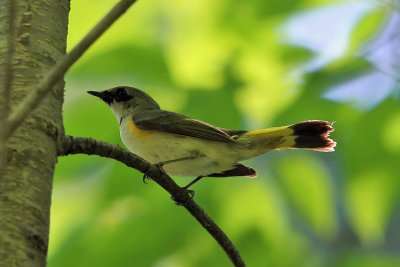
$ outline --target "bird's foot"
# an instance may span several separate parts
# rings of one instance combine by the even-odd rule
[[[148,175],[144,174],[143,177],[143,183],[147,184],[147,180],[151,180],[151,179]]]
[[[160,162],[153,164],[163,171],[162,166],[170,162]],[[147,184],[147,180],[151,180],[151,179],[148,175],[144,174],[143,177],[143,181],[146,185]]]
[[[185,203],[178,200],[173,196],[171,196],[171,200],[173,200],[174,201],[176,205],[180,206],[184,206]],[[186,191],[188,194],[190,199],[193,199],[195,195],[195,191],[191,190],[186,190]]]

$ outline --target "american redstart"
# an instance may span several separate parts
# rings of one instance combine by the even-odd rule
[[[332,123],[320,120],[310,120],[287,126],[248,131],[244,130],[234,130],[217,127],[202,121],[169,111],[162,110],[155,100],[141,90],[126,86],[120,86],[100,92],[88,91],[88,93],[98,97],[108,104],[118,120],[121,138],[123,142],[129,150],[150,162],[162,166],[168,175],[189,177],[193,176],[197,178],[187,185],[186,189],[203,177],[230,177],[235,176],[256,177],[257,173],[254,169],[239,162],[261,155],[271,150],[290,149],[299,148],[325,152],[333,152],[336,143],[327,136],[333,131]]]

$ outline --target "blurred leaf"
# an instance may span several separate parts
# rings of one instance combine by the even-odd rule
[[[90,76],[100,79],[105,76],[129,76],[134,81],[135,86],[142,87],[145,85],[153,87],[169,86],[171,83],[169,72],[165,58],[165,57],[159,47],[140,46],[131,44],[124,44],[126,45],[115,46],[112,50],[108,50],[97,54],[95,57],[87,58],[85,62],[74,68],[70,75],[75,77],[75,79]]]
[[[348,56],[350,57],[344,57],[338,60],[327,66],[319,73],[314,76],[322,76],[319,78],[326,79],[321,82],[327,87],[331,87],[354,78],[359,75],[363,74],[367,72],[371,69],[371,64],[363,58],[359,57]]]
[[[387,253],[388,254],[372,253],[371,252],[365,253],[355,252],[350,254],[335,266],[348,267],[379,267],[383,266],[392,267],[400,265],[400,258],[398,255]]]
[[[282,61],[286,64],[287,64],[288,71],[290,71],[297,67],[302,63],[303,63],[308,60],[314,55],[311,51],[301,47],[296,46],[292,46],[283,44],[281,47],[283,48]]]
[[[385,148],[387,150],[394,153],[399,154],[400,154],[400,140],[399,136],[400,130],[400,115],[396,113],[394,113],[389,116],[387,120],[386,126],[384,126],[382,133],[382,141]]]
[[[333,192],[331,191],[332,185],[326,171],[316,159],[303,154],[300,156],[295,156],[287,157],[281,161],[277,167],[281,182],[292,205],[299,213],[311,226],[317,234],[324,238],[331,239],[336,235],[337,229],[335,209]]]
[[[348,194],[349,200],[349,208],[348,212],[354,226],[360,237],[362,242],[367,245],[371,245],[382,242],[384,237],[384,232],[387,225],[391,208],[394,198],[397,194],[397,190],[393,186],[391,180],[395,177],[386,169],[373,169],[369,168],[368,171],[364,171],[353,177],[349,184]]]
[[[351,36],[349,48],[349,53],[351,54],[359,51],[361,46],[365,44],[365,42],[371,39],[377,32],[381,28],[384,21],[387,16],[387,12],[382,9],[376,9],[378,10],[373,10],[365,15],[358,23]]]

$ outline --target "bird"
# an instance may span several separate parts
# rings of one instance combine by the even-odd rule
[[[173,112],[161,109],[158,103],[149,95],[143,91],[129,86],[119,86],[102,91],[88,91],[88,93],[101,99],[108,105],[118,121],[121,138],[124,144],[131,152],[160,167],[170,176],[187,177],[195,177],[195,179],[182,188],[187,189],[204,177],[230,177],[239,176],[252,178],[257,177],[257,171],[241,162],[264,154],[272,150],[291,149],[305,149],[323,152],[333,152],[337,143],[328,137],[333,130],[333,123],[322,120],[307,120],[290,125],[256,130],[235,130],[218,127],[194,118]]]

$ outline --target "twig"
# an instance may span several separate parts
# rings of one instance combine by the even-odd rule
[[[219,227],[195,201],[190,196],[186,190],[180,187],[161,169],[155,165],[153,165],[141,158],[117,146],[101,141],[90,138],[68,136],[64,136],[66,137],[59,142],[58,156],[62,156],[72,154],[80,154],[97,155],[103,157],[111,158],[121,162],[128,166],[138,170],[149,177],[170,193],[174,200],[183,205],[202,226],[208,231],[224,250],[232,262],[236,266],[245,266],[245,265],[238,251],[227,236]]]
[[[114,6],[93,28],[71,51],[56,64],[31,92],[19,105],[13,113],[8,116],[5,129],[5,138],[9,138],[16,129],[32,111],[36,107],[37,107],[45,96],[52,88],[64,75],[67,71],[98,38],[137,0],[122,0]]]
[[[6,121],[9,111],[9,103],[13,77],[13,72],[12,61],[14,53],[15,47],[15,1],[9,0],[8,3],[8,17],[7,21],[8,25],[8,30],[6,36],[7,48],[5,61],[4,82],[4,88],[2,93],[0,96],[1,106],[0,113],[0,125],[4,125]],[[0,130],[0,175],[3,168],[5,161],[6,139],[6,133],[4,127]]]

